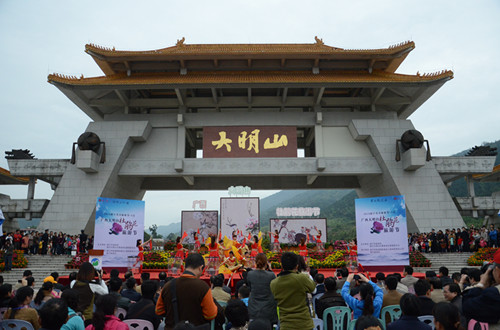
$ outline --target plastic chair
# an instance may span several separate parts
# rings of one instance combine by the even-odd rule
[[[223,301],[221,301],[217,300],[217,302],[221,307],[225,309],[227,306],[227,302]]]
[[[342,330],[346,327],[343,325],[349,325],[351,310],[347,307],[337,306],[339,307],[332,307],[328,308],[323,311],[323,323],[324,321],[323,328],[325,329],[329,329],[328,327],[329,321],[329,317],[331,317],[333,325],[333,330]]]
[[[391,305],[384,307],[381,311],[381,318],[384,322],[384,324],[389,323],[394,321],[400,318],[402,313],[400,305]],[[387,323],[388,319],[386,316],[388,313],[389,318],[389,322],[388,321]]]
[[[114,315],[119,318],[119,319],[123,321],[125,318],[127,314],[127,311],[125,309],[118,307],[117,307]]]
[[[316,313],[316,301],[324,295],[324,293],[320,293],[320,294],[315,295],[312,300],[312,302],[314,313]]]
[[[14,319],[10,319],[8,320],[4,320],[0,322],[0,325],[1,329],[16,330],[34,330],[34,328],[31,323],[27,322],[28,321]]]
[[[129,326],[129,329],[144,330],[155,330],[154,327],[154,326],[150,321],[139,319],[128,319],[122,321]]]
[[[489,328],[489,324],[484,322],[480,322],[474,319],[471,319],[468,324],[467,330],[473,330],[478,328],[481,330],[488,330]]]
[[[432,329],[435,329],[434,320],[434,319],[433,315],[422,315],[424,316],[419,316],[418,318],[420,321],[425,323],[432,327]]]
[[[3,307],[1,308],[0,309],[0,321],[2,321],[5,313],[8,309],[8,307]]]
[[[356,322],[357,320],[355,319],[353,320],[349,323],[348,330],[354,330],[355,328]]]
[[[323,320],[322,320],[318,318],[313,318],[314,328],[312,329],[317,330],[323,330]]]

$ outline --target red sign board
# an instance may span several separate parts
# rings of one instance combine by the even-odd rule
[[[203,127],[203,158],[224,158],[247,157],[297,157],[297,136],[296,127],[284,126],[264,126],[260,127],[250,126],[232,126],[228,127]]]

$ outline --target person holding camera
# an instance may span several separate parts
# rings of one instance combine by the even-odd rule
[[[500,250],[497,250],[493,258],[493,263],[489,265],[486,271],[481,275],[479,283],[475,287],[464,292],[462,304],[464,316],[468,319],[473,319],[479,322],[488,322],[490,329],[494,328],[496,329],[500,328]]]

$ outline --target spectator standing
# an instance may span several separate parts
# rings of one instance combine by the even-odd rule
[[[250,295],[248,305],[248,310],[250,319],[264,319],[269,320],[272,324],[276,324],[278,321],[276,310],[277,305],[270,287],[271,281],[276,278],[276,275],[272,272],[266,256],[264,253],[258,253],[255,259],[256,265],[256,269],[248,273],[247,278],[247,284],[250,289]]]
[[[22,233],[21,235],[20,230],[16,230],[15,234],[13,236],[14,249],[19,250],[21,249],[22,237]]]
[[[10,241],[6,241],[6,242],[4,246],[4,260],[5,266],[4,271],[11,271],[12,267],[12,263],[13,257],[14,247]]]
[[[80,253],[84,253],[86,252],[86,248],[88,236],[89,235],[85,234],[84,230],[81,230],[81,233],[79,237],[79,251]]]
[[[41,238],[42,246],[41,253],[42,255],[46,255],[47,254],[49,239],[49,233],[48,235],[49,230],[47,228]]]
[[[126,315],[125,319],[137,319],[146,320],[152,323],[155,329],[157,329],[161,321],[161,317],[157,316],[155,312],[155,306],[154,297],[158,287],[158,283],[154,281],[149,280],[145,280],[142,285],[142,297],[137,303],[131,304]]]
[[[93,311],[95,296],[96,293],[102,295],[108,293],[108,289],[102,280],[102,273],[98,272],[98,282],[93,282],[95,274],[95,268],[88,262],[84,262],[80,267],[75,281],[73,281],[70,285],[72,289],[76,290],[79,295],[78,309],[77,312],[81,312],[85,318],[85,320],[91,320],[93,316]]]
[[[185,271],[179,278],[171,280],[165,285],[157,302],[156,307],[156,315],[165,316],[165,329],[169,330],[175,326],[174,307],[172,303],[173,293],[174,291],[177,298],[177,312],[178,320],[190,322],[197,326],[208,323],[217,316],[218,308],[214,301],[209,286],[203,281],[198,279],[203,273],[205,265],[203,257],[199,254],[190,254],[185,260]]]
[[[306,303],[307,293],[311,293],[315,288],[315,284],[310,278],[308,274],[301,274],[297,273],[298,263],[298,256],[290,252],[284,252],[281,257],[281,262],[283,270],[276,279],[271,281],[270,286],[272,292],[277,302],[280,312],[280,328],[287,329],[312,329],[314,325],[311,316],[308,305]]]
[[[323,314],[324,310],[331,307],[346,306],[345,302],[341,295],[337,293],[337,284],[336,280],[332,277],[328,277],[324,282],[326,292],[320,298],[316,300],[316,304],[315,305],[316,309],[315,311],[318,318],[323,319]]]
[[[493,224],[491,224],[490,227],[490,229],[488,233],[489,239],[489,246],[492,247],[498,247],[498,243],[497,245],[498,239],[498,231],[495,229]]]

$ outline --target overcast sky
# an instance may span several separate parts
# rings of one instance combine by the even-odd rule
[[[40,1],[0,0],[0,152],[20,147],[30,149],[37,158],[70,158],[72,144],[85,129],[90,119],[57,89],[46,82],[48,73],[93,76],[103,75],[94,61],[84,51],[85,44],[90,43],[122,50],[149,50],[173,46],[178,38],[186,37],[186,43],[314,43],[314,35],[322,38],[326,45],[351,49],[383,48],[408,40],[416,42],[416,48],[407,58],[397,72],[406,74],[427,73],[448,69],[454,70],[454,77],[409,118],[430,142],[432,154],[446,156],[482,143],[500,139],[498,127],[500,114],[496,100],[500,83],[500,0],[464,1],[405,1],[401,0],[305,1],[286,0],[218,1],[109,1]],[[164,224],[179,221],[181,209],[190,209],[193,200],[208,199],[208,209],[219,209],[218,197],[227,196],[227,192],[147,192],[146,197],[146,224]],[[0,186],[0,193],[10,194],[12,198],[26,198],[27,187]],[[47,184],[37,184],[35,198],[50,198],[52,193]],[[6,160],[1,156],[0,167],[8,168]],[[264,196],[273,192],[255,192],[252,196]]]

